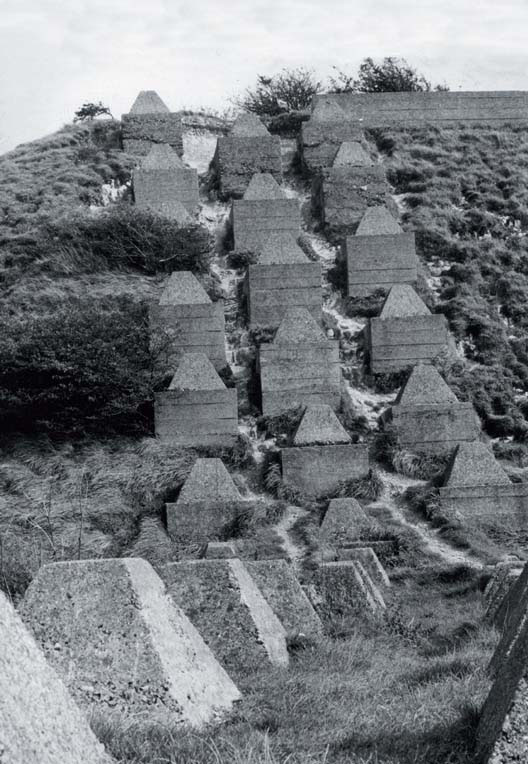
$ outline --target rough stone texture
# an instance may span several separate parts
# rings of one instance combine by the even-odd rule
[[[248,561],[244,563],[254,581],[283,626],[289,636],[301,634],[309,636],[318,636],[322,630],[322,624],[314,609],[303,590],[291,565],[284,560],[264,560],[260,561]]]
[[[509,478],[486,445],[478,440],[470,443],[463,443],[458,446],[444,478],[444,485],[440,489],[440,500],[442,511],[446,516],[453,516],[475,525],[503,523],[513,532],[528,528],[528,483],[512,483]]]
[[[234,444],[238,436],[238,409],[236,388],[227,388],[204,353],[184,354],[168,390],[155,394],[155,433],[163,442],[183,446],[217,446],[228,447]]]
[[[348,295],[353,296],[365,296],[378,289],[390,289],[393,284],[414,284],[417,279],[417,270],[418,260],[415,248],[415,238],[413,233],[402,233],[398,234],[360,235],[350,236],[345,239],[344,250],[347,266],[347,277]]]
[[[171,113],[167,107],[155,91],[141,91],[128,114],[122,115],[122,140],[124,150],[128,153],[140,156],[146,156],[154,144],[169,144],[180,157],[183,153],[182,120],[179,113]]]
[[[290,486],[300,490],[304,493],[318,497],[329,494],[337,488],[341,482],[366,476],[369,470],[368,448],[366,444],[351,444],[345,445],[309,446],[282,449],[282,471],[283,481]]]
[[[340,111],[345,119],[366,127],[400,124],[414,126],[422,124],[447,125],[462,122],[469,125],[493,124],[522,123],[528,122],[528,91],[476,91],[436,92],[426,92],[345,93],[341,94],[323,94],[315,96],[313,102],[313,109],[320,113]]]
[[[353,498],[335,498],[330,501],[320,527],[320,537],[323,542],[339,547],[345,545],[349,542],[358,540],[366,529],[370,528],[371,522],[366,513],[357,500]]]
[[[143,207],[146,211],[150,211],[158,215],[166,217],[174,221],[181,226],[188,226],[194,224],[193,218],[181,202],[176,200],[171,201],[158,201],[151,204],[147,204]]]
[[[150,209],[154,211],[161,211],[179,201],[191,216],[197,214],[199,206],[198,174],[196,170],[185,166],[182,161],[168,144],[154,144],[138,169],[133,170],[133,187],[135,204],[140,209]]]
[[[434,366],[427,364],[418,364],[412,370],[406,382],[401,388],[394,404],[386,413],[384,418],[392,423],[396,431],[399,445],[414,452],[425,452],[440,453],[451,450],[461,443],[474,441],[480,436],[480,421],[471,403],[459,401]]]
[[[528,710],[528,687],[527,678],[528,656],[528,566],[525,567],[518,581],[517,601],[512,609],[501,639],[492,659],[491,666],[495,679],[488,696],[483,706],[476,737],[476,764],[509,764],[515,762],[525,762],[528,757],[528,737],[526,733],[526,721]]]
[[[208,542],[204,555],[206,559],[226,559],[235,558],[238,556],[233,544],[228,542]]]
[[[246,506],[221,459],[215,458],[198,458],[194,464],[189,476],[183,486],[176,502],[166,504],[167,529],[172,539],[180,543],[207,543],[212,540],[218,540],[236,516],[241,507]]]
[[[288,655],[286,643],[286,632],[242,562],[237,559],[220,560],[196,560],[166,565],[161,571],[161,575],[172,598],[197,628],[217,658],[228,671],[234,675],[257,669],[265,662],[278,666],[288,666]]]
[[[321,602],[321,612],[326,616],[343,616],[373,614],[380,614],[385,608],[385,602],[380,592],[375,586],[361,563],[357,561],[326,562],[319,566],[315,578],[315,587]]]
[[[296,199],[288,198],[273,176],[267,172],[253,175],[242,199],[236,199],[232,200],[231,217],[235,251],[256,251],[266,244],[270,235],[279,232],[290,233],[296,239],[300,232],[300,212],[299,203]]]
[[[432,314],[410,285],[399,284],[392,287],[387,297],[379,317],[370,319],[367,334],[367,345],[370,355],[370,368],[373,373],[383,373],[401,371],[418,363],[431,361],[448,348],[448,329],[445,317],[439,314]]]
[[[363,128],[359,123],[355,123],[348,119],[342,109],[336,104],[323,104],[319,107],[315,107],[309,120],[302,123],[299,141],[299,153],[305,169],[310,172],[314,172],[322,168],[331,166],[343,142],[354,141],[361,141],[363,137]]]
[[[354,234],[368,207],[384,205],[394,209],[394,203],[382,164],[372,166],[340,166],[322,169],[314,176],[312,186],[312,208],[315,216],[319,217],[330,240],[339,242],[344,237]]]
[[[293,445],[296,446],[336,444],[350,443],[351,439],[349,435],[342,425],[331,407],[327,404],[310,404],[307,407],[298,426],[293,439]]]
[[[264,415],[274,415],[299,405],[305,406],[311,403],[327,403],[335,409],[340,405],[341,395],[341,373],[339,358],[338,342],[327,339],[321,328],[305,308],[293,308],[287,310],[280,324],[272,343],[261,343],[258,357],[262,397],[262,410]]]
[[[148,563],[142,559],[126,558],[56,563],[42,567],[28,589],[21,607],[22,618],[32,631],[50,663],[66,683],[77,702],[84,708],[98,707],[105,712],[111,709],[132,714],[134,719],[171,724],[181,722],[197,727],[212,721],[222,712],[227,711],[240,696],[237,689],[182,611],[171,603],[161,580]]]
[[[228,136],[218,138],[216,150],[212,164],[217,181],[219,194],[221,198],[225,199],[233,197],[238,198],[242,197],[255,173],[270,173],[278,182],[282,182],[282,167],[280,138],[269,133],[261,121],[254,115],[243,114],[238,116]]]
[[[365,167],[372,166],[374,163],[359,141],[344,141],[341,145],[332,164],[333,167],[347,166],[358,167]]]
[[[112,760],[92,732],[87,721],[76,706],[62,681],[46,661],[41,651],[6,597],[0,592],[0,761],[4,764],[111,764]]]
[[[218,370],[226,366],[224,305],[222,300],[213,303],[194,275],[186,271],[178,271],[172,273],[167,281],[158,303],[151,304],[149,313],[151,338],[155,341],[159,340],[163,346],[167,345],[166,360],[167,369],[174,371],[184,353],[205,353]]]
[[[488,623],[494,624],[498,629],[503,630],[506,623],[514,610],[519,598],[518,587],[514,585],[518,582],[524,563],[516,559],[503,562],[497,564],[484,592],[486,604],[485,619]]]
[[[361,563],[376,587],[381,591],[383,591],[390,587],[390,581],[388,576],[372,547],[366,545],[362,547],[351,548],[347,549],[347,560],[355,560]]]
[[[247,270],[245,287],[246,291],[249,321],[251,325],[277,326],[283,319],[288,309],[297,307],[307,309],[317,322],[321,321],[322,302],[321,263],[309,260],[289,233],[271,234],[260,250],[257,264],[250,264]]]
[[[386,206],[375,206],[367,208],[356,230],[356,236],[380,235],[402,234],[403,230],[394,216]]]

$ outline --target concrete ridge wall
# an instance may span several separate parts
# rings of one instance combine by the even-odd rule
[[[321,107],[327,102],[337,103],[349,119],[360,122],[364,126],[380,126],[394,124],[416,125],[429,123],[434,124],[453,124],[458,122],[488,124],[516,122],[528,122],[528,91],[478,91],[434,92],[357,93],[325,94],[314,96],[313,107],[317,104]]]

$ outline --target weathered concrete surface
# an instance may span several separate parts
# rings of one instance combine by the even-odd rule
[[[237,559],[220,560],[197,560],[170,564],[161,569],[161,575],[172,598],[197,628],[217,658],[229,672],[238,675],[257,669],[267,662],[277,666],[288,666],[288,656],[285,630],[265,599],[243,563]]]
[[[278,326],[289,308],[306,308],[317,322],[321,322],[322,301],[321,264],[309,260],[289,233],[270,234],[266,243],[260,247],[257,264],[250,264],[247,270],[245,287],[247,298],[248,313],[250,324],[264,326]]]
[[[140,166],[133,171],[133,187],[135,204],[138,209],[148,209],[163,213],[167,206],[176,202],[180,202],[190,215],[196,215],[199,207],[198,175],[195,169],[186,167],[174,150],[167,144],[154,144]]]
[[[238,435],[238,410],[236,390],[227,388],[204,353],[189,353],[183,355],[175,375],[168,390],[155,394],[155,433],[163,442],[183,446],[215,446],[228,447],[234,445]]]
[[[326,112],[331,113],[339,109],[345,120],[367,127],[397,124],[414,126],[422,124],[443,125],[450,125],[462,122],[469,125],[521,123],[528,122],[528,91],[471,91],[439,92],[424,92],[347,93],[337,94],[323,94],[314,96],[313,108],[322,113]]]
[[[334,242],[339,242],[345,237],[354,234],[368,207],[384,205],[394,210],[395,204],[391,196],[390,188],[382,164],[371,166],[340,166],[322,169],[314,177],[312,185],[312,209],[315,216],[319,218],[329,239]]]
[[[487,525],[504,524],[512,531],[528,528],[528,483],[512,483],[487,446],[478,440],[470,443],[463,443],[458,446],[445,476],[443,485],[440,489],[440,502],[443,514],[478,526]]]
[[[42,567],[26,592],[20,612],[48,660],[65,682],[76,700],[83,708],[113,709],[133,715],[135,719],[172,724],[180,722],[199,727],[214,720],[240,697],[237,689],[182,611],[172,603],[160,578],[145,560],[131,558],[56,563]]]
[[[390,580],[385,570],[373,549],[365,543],[365,547],[350,548],[346,549],[346,560],[355,560],[361,563],[376,587],[382,592],[386,591],[390,586]]]
[[[122,114],[122,140],[124,150],[128,153],[140,156],[146,156],[154,144],[169,144],[180,157],[183,153],[182,121],[180,113],[171,113],[167,107],[155,91],[141,91],[128,114]]]
[[[216,150],[212,163],[213,169],[217,180],[218,192],[222,199],[242,197],[255,173],[270,173],[278,182],[282,182],[282,167],[280,138],[269,133],[259,118],[252,114],[242,114],[237,117],[228,136],[218,138]]]
[[[402,233],[396,234],[358,235],[346,237],[344,247],[344,254],[347,265],[347,277],[348,295],[353,296],[365,296],[378,289],[389,289],[395,284],[414,284],[417,279],[417,269],[418,259],[416,254],[414,233]]]
[[[287,634],[291,636],[301,634],[309,636],[318,636],[322,631],[322,624],[314,609],[303,590],[291,565],[286,560],[273,560],[251,561],[247,560],[244,564],[264,597],[285,629]]]
[[[180,544],[199,543],[205,544],[222,537],[241,509],[248,504],[242,498],[223,462],[217,458],[201,458],[196,460],[189,476],[183,486],[176,502],[166,504],[167,529],[172,539]]]
[[[399,392],[395,402],[385,414],[384,419],[394,425],[399,445],[414,452],[425,452],[440,453],[451,450],[461,443],[474,441],[480,437],[480,422],[471,402],[460,402],[432,364],[417,364],[412,370]]]
[[[321,613],[324,617],[328,617],[372,614],[380,614],[385,608],[383,597],[368,575],[361,563],[357,561],[326,562],[319,566],[315,578],[315,586],[321,601]]]
[[[517,584],[524,566],[522,560],[516,559],[497,563],[484,593],[486,603],[485,620],[494,625],[499,629],[503,630],[511,614],[515,609],[520,595]]]
[[[321,496],[333,492],[343,481],[365,476],[369,470],[368,448],[366,444],[352,444],[350,437],[337,418],[331,407],[326,404],[308,404],[293,440],[293,447],[281,449],[283,482],[309,495]]]
[[[311,403],[327,403],[337,410],[341,400],[341,373],[339,358],[338,342],[327,339],[321,328],[306,309],[300,308],[287,309],[272,343],[262,343],[259,349],[258,363],[261,383],[262,401],[262,410],[264,415],[274,415],[299,405],[305,406]]]
[[[224,305],[222,300],[213,303],[192,272],[178,270],[169,276],[159,301],[149,306],[149,317],[151,340],[160,344],[163,350],[160,361],[167,370],[175,371],[184,353],[205,353],[217,369],[226,367]]]
[[[296,239],[300,232],[300,211],[298,199],[288,198],[285,192],[270,173],[258,173],[253,175],[245,192],[242,199],[236,199],[232,200],[231,217],[235,251],[257,251],[267,242],[270,234],[283,233],[289,233]]]
[[[395,216],[386,206],[375,206],[367,208],[356,230],[356,236],[398,235],[404,233]]]
[[[367,345],[370,357],[370,368],[373,373],[383,373],[401,371],[422,362],[432,361],[441,353],[446,351],[448,346],[448,328],[445,316],[438,314],[432,314],[410,285],[398,284],[392,287],[386,299],[379,317],[370,319],[367,334]]]
[[[369,530],[372,526],[371,521],[357,500],[353,498],[335,498],[330,501],[326,512],[320,526],[320,537],[322,542],[338,547],[344,546],[348,543],[359,540],[364,532]]]
[[[310,120],[302,122],[299,140],[299,152],[303,166],[309,172],[314,172],[322,168],[331,166],[342,143],[346,141],[362,141],[364,134],[362,126],[349,120],[343,110],[337,105],[329,104],[327,109],[323,103],[321,108],[314,108]]]
[[[206,559],[227,559],[238,557],[234,544],[227,542],[208,542],[204,555]]]
[[[0,759],[3,764],[111,764],[112,758],[107,755],[74,702],[62,681],[46,661],[43,654],[6,597],[0,592]]]

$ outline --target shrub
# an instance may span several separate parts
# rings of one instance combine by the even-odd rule
[[[313,96],[321,90],[321,83],[315,79],[312,71],[303,67],[295,69],[284,69],[279,73],[270,77],[259,74],[255,87],[246,89],[243,95],[235,99],[234,103],[245,110],[260,115],[268,115],[273,116],[286,112],[303,110],[310,106]]]
[[[72,299],[56,307],[53,312],[36,316],[18,317],[2,316],[3,331],[0,340],[0,415],[3,431],[15,430],[29,432],[41,431],[63,436],[90,432],[104,434],[119,432],[130,433],[145,433],[151,431],[152,419],[150,407],[157,380],[153,373],[153,359],[149,347],[148,325],[145,307],[126,297],[92,300]]]
[[[431,83],[404,59],[395,57],[385,57],[379,63],[368,57],[361,62],[356,77],[341,70],[337,67],[333,67],[336,73],[329,81],[330,91],[335,93],[354,92],[388,92],[411,91],[431,91]],[[435,90],[448,90],[447,86],[436,85]]]
[[[246,269],[248,265],[257,263],[258,259],[258,254],[249,250],[232,250],[227,256],[227,263],[229,267],[238,270]]]
[[[376,470],[370,469],[367,476],[341,482],[336,491],[326,498],[337,498],[348,497],[370,501],[374,501],[381,496],[383,489],[383,483],[379,475]]]

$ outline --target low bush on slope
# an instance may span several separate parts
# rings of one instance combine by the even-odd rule
[[[475,403],[490,435],[512,435],[523,439],[527,431],[525,413],[527,409],[521,394],[528,386],[528,130],[518,127],[498,129],[481,127],[463,128],[392,128],[370,131],[380,151],[384,152],[388,176],[397,194],[403,194],[406,208],[403,219],[409,228],[416,229],[418,252],[425,261],[441,272],[441,281],[437,289],[438,307],[447,317],[470,365],[452,372],[460,386]]]

